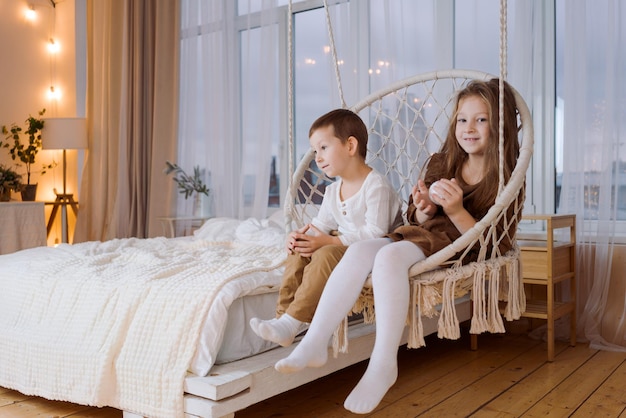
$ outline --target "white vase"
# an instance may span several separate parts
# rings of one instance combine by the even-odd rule
[[[209,196],[201,193],[194,193],[193,210],[193,217],[202,218],[209,217],[210,211],[210,201]]]

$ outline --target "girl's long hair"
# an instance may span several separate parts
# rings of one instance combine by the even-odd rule
[[[462,99],[472,96],[480,97],[486,103],[489,115],[490,139],[485,154],[485,170],[481,182],[477,185],[476,196],[480,203],[491,205],[495,200],[498,191],[493,179],[499,179],[499,79],[495,78],[488,81],[473,80],[463,89],[457,93],[455,108],[446,138],[441,150],[445,157],[445,172],[448,178],[462,178],[461,173],[463,164],[469,155],[460,147],[455,135],[459,103]],[[518,113],[515,103],[515,97],[509,84],[505,82],[504,91],[504,174],[505,184],[507,183],[515,166],[519,153],[519,142],[518,135],[521,125],[518,121]]]

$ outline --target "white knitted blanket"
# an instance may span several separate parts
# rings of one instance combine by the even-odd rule
[[[285,255],[283,247],[213,242],[199,240],[131,239],[37,248],[0,256],[0,386],[47,398],[97,406],[111,406],[151,417],[178,417],[183,415],[183,382],[197,343],[200,327],[215,296],[224,284],[249,272],[275,269],[283,263]]]

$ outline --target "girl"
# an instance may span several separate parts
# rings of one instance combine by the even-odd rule
[[[442,149],[429,160],[425,177],[413,188],[407,212],[408,225],[399,227],[386,237],[358,242],[349,247],[342,259],[333,271],[327,283],[307,334],[290,355],[276,364],[274,368],[283,373],[295,372],[307,367],[320,367],[326,363],[328,342],[334,331],[355,303],[368,276],[371,271],[376,315],[376,340],[367,370],[344,403],[345,408],[355,413],[368,413],[375,409],[387,391],[395,382],[398,374],[396,358],[408,311],[410,294],[408,272],[411,266],[451,243],[484,216],[495,201],[499,168],[498,123],[499,83],[496,78],[487,82],[474,80],[458,93],[454,116]],[[519,152],[517,115],[514,97],[509,86],[505,85],[504,171],[507,182],[514,167]],[[505,239],[499,244],[504,253],[513,245]]]

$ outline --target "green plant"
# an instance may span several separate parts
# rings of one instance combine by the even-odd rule
[[[15,191],[19,190],[21,183],[21,175],[12,169],[0,163],[0,195],[6,189],[10,190]]]
[[[185,200],[195,192],[204,194],[208,196],[209,194],[209,190],[202,180],[200,167],[195,165],[193,177],[188,174],[180,167],[177,164],[166,161],[166,168],[163,172],[167,175],[172,174],[174,175],[173,179],[177,184],[180,193],[185,195]]]
[[[44,126],[44,119],[29,116],[26,120],[26,125],[27,129],[23,133],[27,135],[28,140],[23,143],[21,138],[22,128],[15,123],[11,124],[9,128],[3,124],[1,133],[5,135],[5,141],[0,140],[0,147],[9,148],[9,152],[13,160],[18,160],[25,165],[27,178],[26,184],[30,184],[32,170],[32,166],[35,162],[35,158],[37,154],[42,147],[42,142],[41,131]],[[53,168],[55,164],[43,165],[40,174],[45,174],[47,169]],[[39,112],[39,116],[43,116],[45,112],[45,108]]]

